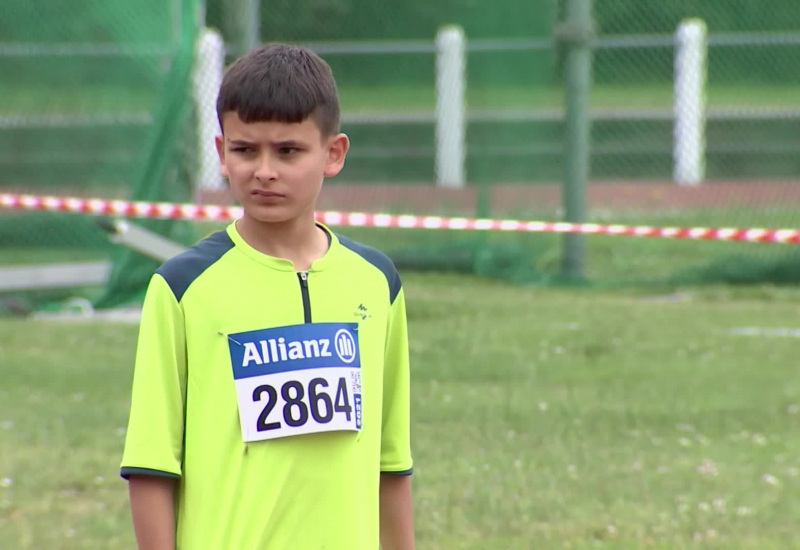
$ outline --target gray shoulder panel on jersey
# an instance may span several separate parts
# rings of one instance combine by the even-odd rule
[[[156,272],[164,278],[175,296],[176,301],[180,302],[184,294],[193,281],[197,279],[202,273],[217,261],[235,245],[225,231],[220,231],[211,235],[184,252],[172,258],[163,264]]]
[[[385,254],[373,248],[353,241],[347,238],[337,234],[337,236],[342,245],[359,255],[382,272],[386,278],[389,287],[390,295],[390,304],[394,302],[401,289],[401,281],[398,273],[391,259]]]

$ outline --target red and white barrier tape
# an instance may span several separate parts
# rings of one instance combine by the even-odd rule
[[[800,244],[800,230],[789,229],[733,228],[709,228],[701,227],[685,228],[587,224],[509,220],[454,218],[430,216],[329,212],[317,212],[317,220],[331,226],[405,228],[550,233],[563,233],[722,241],[733,241]],[[134,218],[167,219],[202,221],[230,221],[242,215],[242,208],[236,207],[167,203],[155,203],[97,199],[4,194],[0,194],[0,207],[15,210],[27,210],[61,212]]]

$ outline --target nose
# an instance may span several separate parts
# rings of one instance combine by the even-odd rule
[[[277,181],[277,176],[276,164],[269,154],[262,154],[259,158],[258,165],[255,172],[255,178],[259,181],[263,182],[270,181]]]

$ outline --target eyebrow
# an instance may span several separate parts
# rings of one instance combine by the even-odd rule
[[[300,148],[304,146],[302,142],[295,140],[284,140],[271,142],[270,145],[275,148]],[[251,147],[257,145],[257,143],[245,140],[233,139],[228,140],[229,145],[240,147]]]

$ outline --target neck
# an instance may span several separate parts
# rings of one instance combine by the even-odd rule
[[[312,263],[324,255],[328,247],[328,239],[324,232],[316,225],[313,213],[289,221],[272,223],[260,221],[246,216],[237,221],[236,226],[238,231],[244,240],[256,250],[272,257],[281,258],[291,261],[297,271],[306,271],[310,269]]]

